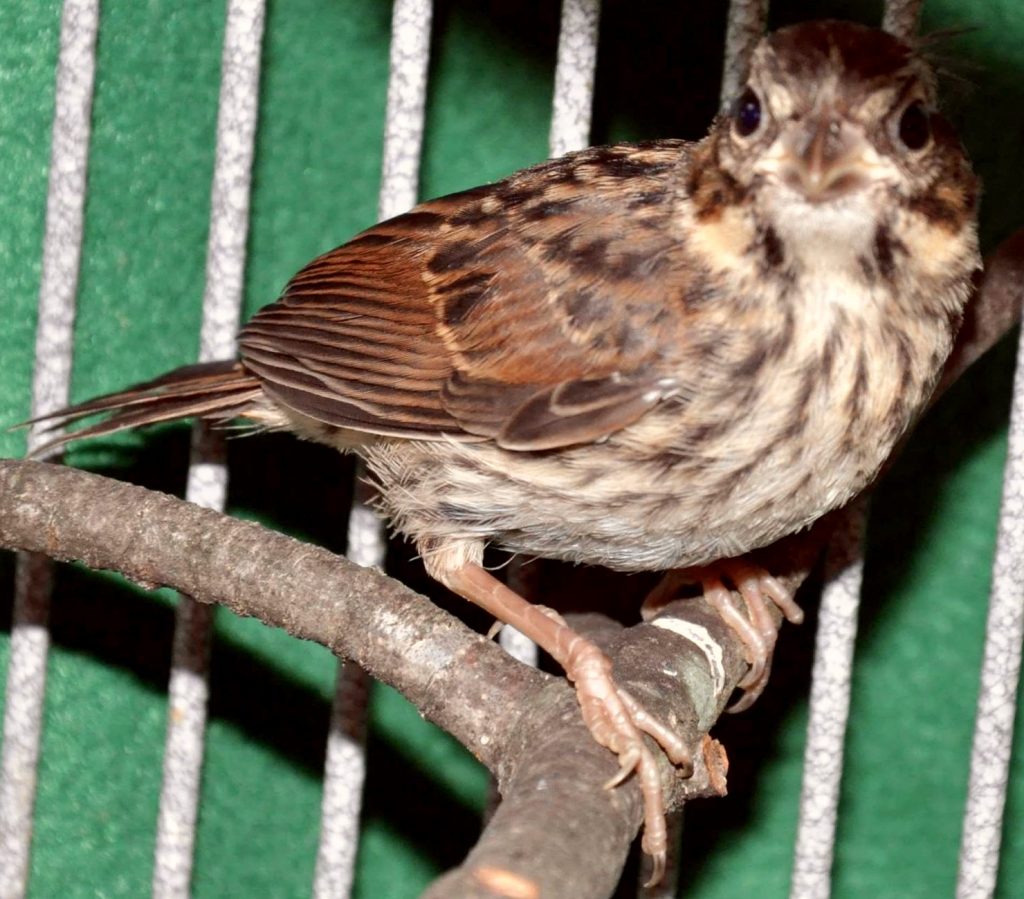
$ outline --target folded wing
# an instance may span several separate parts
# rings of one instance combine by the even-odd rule
[[[331,425],[378,434],[425,439],[493,440],[512,450],[541,450],[596,440],[626,426],[679,387],[666,360],[675,350],[665,344],[671,334],[677,342],[689,276],[667,221],[685,144],[666,142],[590,150],[547,163],[490,186],[423,204],[407,214],[383,223],[311,263],[288,284],[280,300],[259,312],[241,333],[242,360],[272,398],[302,414]]]

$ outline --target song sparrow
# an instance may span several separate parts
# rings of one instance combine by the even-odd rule
[[[864,488],[925,404],[955,335],[978,258],[975,228],[976,180],[952,128],[935,112],[934,79],[923,59],[894,37],[859,25],[832,21],[791,26],[765,38],[754,53],[748,85],[700,143],[666,140],[589,149],[531,167],[500,182],[422,204],[311,262],[240,333],[241,360],[182,368],[148,383],[60,411],[48,419],[62,425],[102,411],[110,417],[53,443],[191,415],[220,421],[238,417],[361,454],[378,486],[382,511],[415,543],[431,576],[534,639],[559,662],[575,685],[588,728],[621,760],[619,780],[637,770],[645,796],[645,846],[660,868],[665,852],[660,795],[653,757],[641,738],[646,731],[681,765],[689,758],[685,745],[614,683],[606,656],[562,621],[529,604],[481,567],[484,545],[631,571],[705,567],[694,575],[749,649],[752,697],[763,685],[775,630],[763,593],[792,618],[800,616],[791,599],[734,557],[805,527]],[[732,607],[722,576],[743,592],[748,615]]]

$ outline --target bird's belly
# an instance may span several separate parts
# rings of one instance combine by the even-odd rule
[[[382,508],[400,530],[418,542],[449,538],[488,541],[518,552],[630,570],[657,570],[695,565],[742,554],[799,530],[846,502],[869,483],[923,405],[949,345],[949,327],[938,319],[901,348],[891,338],[892,322],[838,315],[830,305],[816,319],[801,324],[794,339],[753,377],[736,376],[729,361],[749,359],[749,346],[734,336],[732,345],[724,342],[718,372],[646,413],[638,421],[599,442],[541,452],[507,451],[490,442],[383,440],[361,449],[379,483]]]
[[[741,554],[808,525],[860,489],[882,461],[888,448],[874,444],[872,453],[846,451],[845,458],[813,448],[794,456],[768,433],[758,441],[745,440],[745,452],[722,456],[674,451],[653,454],[622,439],[551,453],[507,452],[490,444],[414,443],[380,443],[364,452],[380,484],[383,510],[401,531],[415,539],[482,539],[516,552],[631,571],[658,570],[695,565]]]

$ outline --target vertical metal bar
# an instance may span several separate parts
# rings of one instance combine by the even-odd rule
[[[536,667],[539,660],[539,652],[535,643],[512,626],[506,625],[501,628],[498,636],[499,644],[511,657],[524,664]],[[536,579],[529,567],[530,562],[519,555],[510,560],[506,570],[506,581],[509,587],[521,596],[532,601],[535,595]],[[493,800],[497,803],[497,792],[495,791]]]
[[[382,173],[378,217],[383,220],[405,212],[415,204],[418,198],[420,161],[424,123],[432,14],[432,0],[394,0]]]
[[[313,889],[315,899],[333,899],[350,895],[358,842],[358,826],[365,769],[365,721],[368,678],[353,662],[339,664],[329,732],[321,813],[321,832]],[[411,208],[417,201],[427,88],[433,0],[394,0],[393,8],[381,186],[378,208],[379,219],[391,218]],[[384,561],[386,542],[381,521],[368,505],[369,496],[362,484],[362,467],[357,465],[357,486],[348,527],[348,558],[363,566],[381,566]]]
[[[343,899],[351,894],[359,839],[359,822],[366,768],[365,751],[366,719],[369,679],[363,669],[353,661],[339,661],[328,735],[321,812],[321,829],[313,889],[315,899]],[[368,505],[369,491],[361,479],[357,477],[356,494],[350,514],[348,532],[348,558],[357,564],[369,567],[382,565],[385,557],[386,542],[381,521]]]
[[[74,320],[84,223],[84,210],[95,66],[95,49],[99,18],[99,0],[65,0],[62,11],[40,293],[31,413],[34,417],[68,404]],[[49,643],[48,627],[52,566],[45,557],[19,554],[5,704],[2,760],[0,770],[0,895],[5,899],[24,896],[27,889]],[[41,443],[35,428],[28,436],[29,449]]]
[[[589,145],[592,114],[600,19],[600,0],[563,0],[555,74],[552,119],[549,137],[550,156],[557,157]]]
[[[199,361],[232,358],[241,310],[252,168],[257,118],[262,38],[265,12],[263,0],[229,0],[226,16],[209,233]],[[168,720],[153,875],[153,895],[159,899],[189,896],[205,735],[212,609],[183,596],[179,597],[169,690]],[[223,438],[198,424],[194,431],[186,497],[197,504],[216,509],[224,507],[227,484]]]
[[[805,748],[800,809],[790,899],[826,899],[830,894],[834,844],[857,624],[863,566],[862,554],[867,502],[862,496],[845,510],[830,544],[826,560],[826,584],[821,600],[813,666],[808,730]]]
[[[967,800],[963,819],[956,899],[984,899],[993,895],[997,881],[1004,809],[1008,784],[1024,633],[1024,343],[1018,349],[1009,432],[1008,458],[1005,473],[979,694],[971,757]]]
[[[350,895],[354,875],[356,854],[359,843],[359,821],[365,772],[365,723],[369,680],[362,668],[351,662],[339,663],[336,688],[332,705],[330,728],[328,738],[321,817],[321,832],[313,894],[318,899],[341,899]]]
[[[751,55],[757,43],[765,32],[769,5],[768,0],[731,0],[728,13],[722,81],[720,95],[720,103],[723,109],[735,98],[746,78]]]

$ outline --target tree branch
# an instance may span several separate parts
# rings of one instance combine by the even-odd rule
[[[0,460],[0,546],[118,571],[145,587],[169,586],[203,602],[220,604],[355,659],[376,677],[400,690],[429,718],[456,737],[496,774],[505,800],[488,833],[459,875],[477,883],[499,870],[541,883],[545,897],[604,895],[612,890],[641,818],[640,794],[633,781],[614,791],[600,788],[617,771],[614,757],[594,742],[580,719],[575,694],[564,681],[523,666],[422,597],[378,571],[361,568],[322,549],[171,497],[74,469],[31,461]],[[700,600],[667,606],[662,618],[680,611],[724,650],[718,673],[709,672],[708,656],[690,641],[650,624],[624,630],[597,616],[582,622],[615,658],[617,677],[657,716],[679,723],[680,733],[697,746],[746,669],[741,650],[716,614]],[[698,758],[694,778],[682,781],[666,761],[664,776],[669,803],[724,790],[724,772],[714,746]],[[436,895],[467,895],[462,888]]]
[[[970,365],[986,352],[1020,321],[1024,294],[1024,228],[1020,228],[1004,241],[986,258],[984,272],[979,278],[975,296],[968,305],[957,341],[946,365],[936,393],[936,397],[958,379]]]
[[[456,737],[496,774],[506,802],[462,874],[474,882],[497,869],[542,883],[545,897],[605,895],[612,890],[641,817],[640,795],[633,782],[611,791],[600,788],[616,771],[615,758],[592,740],[580,717],[574,693],[564,681],[525,667],[422,597],[378,571],[361,568],[322,549],[171,497],[74,469],[31,461],[0,460],[0,546],[119,571],[146,588],[169,586],[202,602],[219,604],[355,659],[376,677],[400,690],[429,718]],[[697,746],[745,669],[741,651],[716,615],[701,602],[673,603],[725,648],[718,690],[709,690],[708,658],[689,641],[646,624],[624,631],[599,618],[588,623],[616,660],[617,675],[654,714],[679,723],[681,732]],[[665,780],[670,803],[725,788],[713,748],[711,772],[700,756],[694,778],[683,782],[665,762]],[[439,895],[468,895],[460,889]]]
[[[378,571],[361,568],[325,550],[165,495],[74,469],[37,462],[0,460],[0,546],[37,552],[62,560],[79,560],[92,568],[117,570],[144,587],[169,586],[202,602],[223,604],[242,616],[256,617],[295,636],[316,641],[342,657],[356,659],[376,677],[399,688],[417,706],[469,748],[487,767],[494,767],[516,721],[490,712],[500,707],[522,708],[546,683],[558,680],[514,663],[501,650],[422,597]]]

